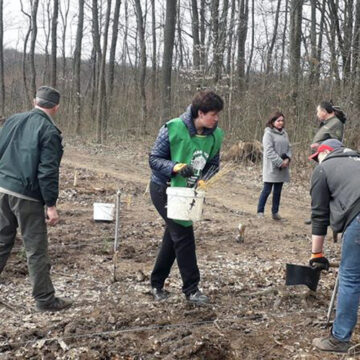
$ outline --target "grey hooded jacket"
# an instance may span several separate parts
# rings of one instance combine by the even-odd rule
[[[278,183],[289,182],[290,178],[289,173],[289,168],[280,168],[283,161],[281,157],[282,154],[286,154],[290,158],[292,157],[291,148],[287,132],[283,129],[280,131],[275,128],[266,127],[264,132],[263,141],[263,181],[266,182]]]
[[[360,154],[350,149],[342,147],[331,152],[314,170],[311,181],[311,188],[310,192],[312,201],[312,235],[326,235],[328,224],[336,232],[343,232],[360,211]]]

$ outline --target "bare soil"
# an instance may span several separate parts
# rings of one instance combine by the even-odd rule
[[[208,191],[203,220],[195,225],[198,261],[201,274],[201,289],[211,297],[211,305],[198,307],[187,303],[181,291],[181,279],[175,265],[165,286],[172,294],[166,302],[154,302],[150,294],[149,278],[163,232],[163,222],[154,208],[146,191],[150,173],[147,162],[151,140],[138,141],[128,139],[111,146],[100,146],[73,141],[67,144],[61,169],[61,190],[58,206],[61,218],[60,224],[49,229],[49,251],[52,263],[52,278],[58,295],[72,298],[75,304],[69,310],[58,313],[39,313],[35,309],[28,277],[25,254],[19,237],[6,267],[0,278],[0,359],[227,359],[334,359],[355,357],[320,353],[311,346],[312,338],[328,334],[323,328],[337,269],[322,274],[317,292],[311,292],[304,286],[285,287],[285,263],[307,264],[311,248],[310,238],[311,228],[303,223],[309,216],[310,200],[308,192],[309,173],[284,187],[280,212],[285,220],[277,222],[270,217],[271,198],[268,203],[264,219],[256,218],[256,205],[262,185],[260,166],[247,163],[238,164]],[[114,278],[113,250],[115,223],[93,222],[93,202],[115,202],[117,188],[121,190],[120,243]],[[329,238],[326,243],[327,255],[331,261],[339,261],[340,245]],[[243,244],[235,242],[239,223],[247,225]],[[353,337],[354,344],[360,342],[359,332],[357,328]]]

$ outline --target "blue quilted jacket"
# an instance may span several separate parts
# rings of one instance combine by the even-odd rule
[[[149,156],[149,165],[152,170],[151,181],[160,185],[167,185],[172,175],[172,170],[176,163],[171,160],[169,136],[168,135],[168,130],[165,123],[160,129],[156,140]],[[183,113],[180,117],[187,127],[191,136],[196,136],[196,130],[191,112],[191,106],[189,106],[184,114]],[[203,172],[203,178],[210,169],[219,169],[220,161],[219,153],[217,153],[206,165]],[[216,127],[212,129],[205,128],[203,134],[208,135],[212,134]]]

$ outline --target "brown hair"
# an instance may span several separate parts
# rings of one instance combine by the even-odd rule
[[[283,113],[279,111],[277,111],[273,113],[270,117],[266,123],[266,127],[274,128],[272,127],[274,127],[274,123],[278,118],[282,116],[285,120],[285,117]]]
[[[191,106],[192,117],[195,118],[198,116],[198,112],[199,110],[205,113],[211,111],[215,111],[220,112],[223,108],[224,104],[222,98],[211,90],[204,90],[196,93],[192,101],[192,108]]]

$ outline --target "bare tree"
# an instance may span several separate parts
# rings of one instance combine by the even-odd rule
[[[78,17],[76,37],[76,42],[74,54],[74,58],[73,69],[75,84],[75,108],[76,120],[75,133],[80,136],[81,132],[81,73],[81,64],[82,42],[83,37],[84,17],[84,6],[85,0],[79,0],[78,4]]]
[[[176,62],[178,67],[180,68],[184,67],[184,48],[182,38],[182,28],[180,10],[180,1],[182,0],[177,0],[177,13],[178,15],[176,21],[177,19],[177,24],[176,28],[178,36],[177,37],[177,42],[175,43],[177,51],[178,59],[178,61]]]
[[[140,0],[135,0],[135,6],[137,23],[138,33],[140,45],[140,56],[141,60],[140,71],[140,80],[139,85],[141,97],[142,111],[142,121],[144,125],[144,130],[146,131],[147,110],[146,101],[145,85],[146,71],[146,61],[147,63],[146,55],[145,32],[145,27],[143,19],[143,15]]]
[[[61,43],[62,43],[61,51],[62,55],[62,77],[64,82],[65,82],[66,76],[66,40],[67,36],[68,16],[70,8],[70,0],[66,0],[64,9],[60,6],[59,10],[63,28],[62,31]],[[80,19],[80,13],[78,16],[79,16]]]
[[[4,51],[3,36],[4,32],[3,13],[3,0],[0,0],[0,117],[4,116],[5,110],[5,88],[4,69]]]
[[[152,68],[151,83],[151,87],[152,99],[154,99],[156,95],[156,78],[157,62],[156,55],[157,57],[157,52],[156,45],[157,47],[156,28],[156,17],[155,4],[155,0],[151,0],[151,4],[152,24]]]
[[[251,17],[252,21],[251,32],[251,42],[250,51],[247,69],[246,74],[246,83],[249,83],[250,79],[250,70],[251,68],[254,51],[255,33],[255,0],[251,0]]]
[[[301,29],[302,23],[302,18],[303,0],[291,0],[290,19],[290,49],[289,53],[290,59],[290,66],[291,86],[292,96],[295,101],[298,95],[298,88],[300,73],[301,46],[301,39],[302,33]]]
[[[353,53],[352,58],[353,72],[357,73],[358,69],[358,63],[360,60],[360,0],[357,0],[356,4],[355,13],[354,35],[353,42]]]
[[[214,78],[214,82],[216,83],[219,81],[220,77],[221,68],[219,52],[220,51],[219,46],[219,0],[212,0],[211,3],[211,12],[212,26],[213,52],[213,56]]]
[[[239,16],[238,21],[239,19],[237,38],[238,36],[238,49],[237,68],[238,88],[241,93],[245,88],[245,45],[247,36],[248,20],[248,0],[239,0]]]
[[[115,58],[117,44],[118,36],[119,18],[120,12],[121,0],[115,0],[115,5],[113,22],[112,33],[112,37],[110,49],[109,64],[108,75],[108,79],[107,83],[108,87],[108,108],[110,109],[111,105],[111,101],[113,93],[114,81]]]
[[[236,0],[231,0],[231,9],[230,22],[228,36],[227,57],[226,72],[229,76],[231,72],[232,59],[233,49],[233,43],[235,24],[235,16],[236,4]],[[253,23],[253,27],[254,29],[254,25]]]
[[[54,88],[56,87],[57,79],[57,25],[58,21],[59,5],[59,1],[57,0],[53,0],[53,15],[52,20],[51,37],[52,41],[51,52],[51,84]]]
[[[206,59],[205,48],[206,28],[206,7],[207,5],[205,0],[200,0],[200,66],[205,69],[206,63]]]
[[[278,36],[278,27],[280,10],[281,2],[283,0],[278,0],[275,15],[274,29],[270,45],[268,50],[267,57],[266,70],[266,74],[268,74],[272,69],[272,56],[277,36]]]
[[[30,60],[31,72],[31,96],[34,97],[36,92],[36,78],[35,57],[35,49],[37,34],[37,14],[39,2],[39,0],[34,0],[32,4],[31,13],[31,40],[29,56]]]
[[[285,49],[286,41],[286,37],[288,22],[288,16],[289,0],[286,0],[285,3],[284,25],[282,33],[281,50],[280,69],[280,77],[282,80],[282,76],[284,71]]]
[[[219,55],[220,71],[222,71],[224,63],[225,53],[226,47],[226,43],[228,32],[228,25],[227,21],[229,9],[229,0],[224,0],[223,3],[222,11],[219,26],[220,26],[219,33]]]
[[[199,20],[198,9],[197,0],[191,0],[192,10],[192,26],[193,48],[193,63],[194,69],[198,70],[199,69],[200,61],[200,48],[199,27]]]
[[[103,36],[103,49],[102,54],[100,57],[101,60],[98,87],[98,97],[96,117],[97,129],[97,142],[102,143],[106,140],[107,134],[107,115],[106,92],[105,72],[106,62],[106,56],[108,37],[108,32],[110,20],[111,4],[111,0],[107,0],[107,9],[105,19],[105,26]]]
[[[94,80],[95,84],[94,88],[94,92],[97,87],[100,69],[99,69],[101,62],[101,54],[102,56],[101,47],[101,39],[99,21],[98,0],[92,0],[92,33],[93,45],[95,53],[94,62]]]
[[[27,101],[30,106],[31,103],[31,98],[29,94],[29,90],[27,78],[26,60],[27,56],[27,46],[28,42],[31,32],[31,14],[27,13],[24,9],[23,5],[22,0],[20,0],[21,8],[21,12],[28,18],[29,22],[28,29],[25,36],[24,41],[23,47],[22,66],[22,70],[23,82],[25,90]]]
[[[164,49],[162,69],[162,120],[164,121],[170,117],[171,111],[171,85],[172,63],[173,52],[175,32],[176,16],[176,1],[170,0],[166,0],[166,12],[164,32]]]
[[[333,0],[329,0],[329,10],[332,22],[336,31],[337,36],[338,44],[342,58],[342,65],[344,77],[345,82],[348,78],[349,80],[351,65],[351,53],[350,49],[352,41],[353,11],[353,0],[345,0],[344,12],[343,29],[342,31],[340,21],[338,10],[338,4]]]
[[[52,19],[51,10],[51,0],[47,0],[46,4],[42,4],[43,12],[42,21],[43,23],[41,27],[44,31],[45,43],[44,49],[45,57],[45,62],[44,71],[42,71],[42,83],[48,83],[50,79],[50,59],[49,48],[51,32],[51,17]]]

